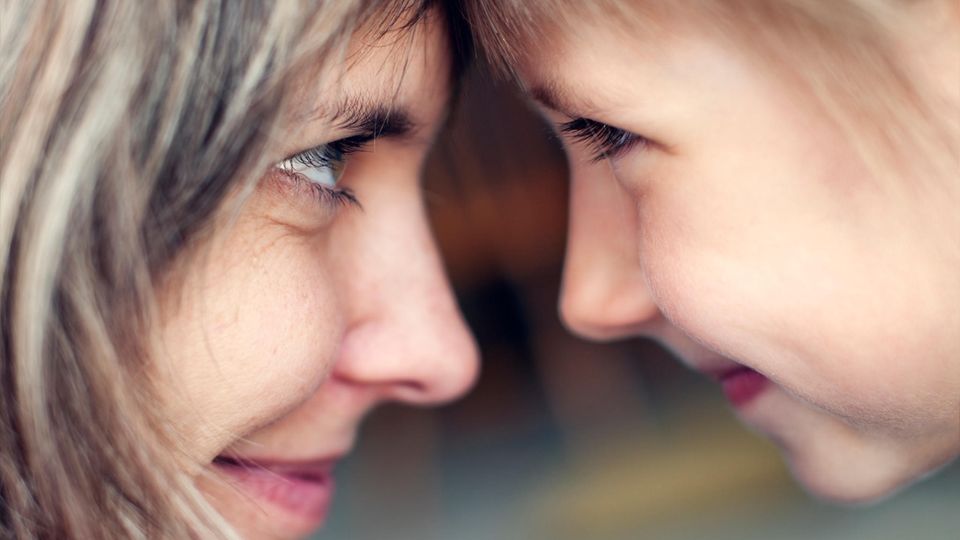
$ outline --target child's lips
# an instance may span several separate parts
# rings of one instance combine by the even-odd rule
[[[765,376],[754,370],[744,366],[740,366],[715,375],[728,399],[736,408],[744,407],[758,397],[768,386],[770,382]]]

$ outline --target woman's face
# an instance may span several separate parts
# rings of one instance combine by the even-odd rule
[[[194,250],[164,302],[164,324],[158,347],[161,389],[171,417],[184,436],[185,450],[197,467],[197,483],[210,501],[246,538],[291,538],[305,535],[322,523],[333,492],[332,466],[354,447],[359,422],[370,409],[387,399],[428,406],[458,397],[470,386],[478,370],[475,345],[458,312],[427,225],[419,185],[421,165],[442,120],[449,96],[450,60],[442,27],[430,16],[411,30],[390,32],[375,45],[359,37],[341,66],[305,78],[288,115],[283,139],[276,142],[276,161],[318,147],[269,171],[239,211],[223,217],[211,240]]]
[[[905,178],[885,183],[872,176],[847,140],[798,93],[737,50],[693,29],[664,25],[662,33],[637,32],[630,37],[599,25],[583,25],[554,36],[550,50],[532,54],[520,69],[525,86],[560,133],[570,159],[572,178],[570,233],[560,309],[568,326],[596,340],[652,335],[693,368],[717,379],[743,421],[778,443],[798,479],[817,495],[843,500],[863,500],[880,496],[957,456],[960,445],[960,268],[957,182],[937,179],[936,189],[926,189],[931,179]]]

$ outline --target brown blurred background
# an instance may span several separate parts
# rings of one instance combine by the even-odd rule
[[[390,406],[379,410],[365,423],[356,453],[338,472],[339,491],[330,522],[318,539],[399,540],[545,539],[549,540],[662,539],[742,539],[933,540],[960,539],[960,467],[955,467],[883,504],[865,509],[839,509],[810,499],[794,485],[774,448],[739,425],[716,387],[684,369],[657,345],[642,339],[601,346],[574,338],[559,323],[556,306],[565,240],[567,190],[565,158],[547,129],[507,84],[498,84],[475,68],[469,75],[448,127],[429,162],[425,189],[435,231],[462,308],[482,350],[482,373],[478,386],[462,401],[436,411]]]

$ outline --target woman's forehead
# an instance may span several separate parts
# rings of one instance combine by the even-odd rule
[[[416,103],[425,99],[445,101],[449,95],[451,63],[446,31],[439,17],[430,16],[422,19],[414,26],[404,26],[395,33],[384,34],[372,42],[365,37],[357,40],[349,60],[335,70],[334,77],[341,83],[330,89],[334,93],[342,93],[341,98],[352,95],[354,100],[374,101],[385,107],[399,107],[411,109],[415,116]]]
[[[309,67],[295,74],[287,104],[284,125],[298,126],[297,133],[285,139],[318,141],[346,136],[359,126],[387,121],[404,127],[403,131],[416,139],[431,132],[438,113],[449,101],[451,90],[449,53],[442,25],[434,19],[424,19],[414,28],[404,28],[402,34],[384,35],[376,41],[369,41],[369,35],[357,35],[340,60]]]

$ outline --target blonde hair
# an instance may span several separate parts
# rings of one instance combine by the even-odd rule
[[[628,39],[668,21],[682,20],[731,43],[754,58],[758,66],[787,81],[824,113],[848,138],[868,167],[881,178],[894,177],[909,169],[912,178],[952,179],[960,168],[960,121],[955,102],[946,104],[926,80],[921,82],[895,51],[906,23],[906,10],[925,6],[960,27],[960,10],[953,0],[923,0],[914,3],[897,0],[694,0],[679,2],[659,0],[598,0],[590,2],[571,0],[465,0],[468,18],[478,42],[497,73],[515,77],[531,50],[550,50],[552,40],[588,22],[602,22]],[[909,189],[943,191],[943,182],[918,182]],[[944,115],[945,105],[953,108]]]
[[[175,439],[161,416],[149,383],[148,330],[156,321],[154,296],[160,280],[186,246],[207,232],[210,220],[229,192],[252,186],[268,164],[262,162],[295,66],[342,59],[335,54],[361,23],[393,24],[401,13],[422,12],[430,2],[409,0],[182,1],[73,0],[25,0],[0,3],[0,538],[231,537],[230,529],[203,499],[179,461]]]

